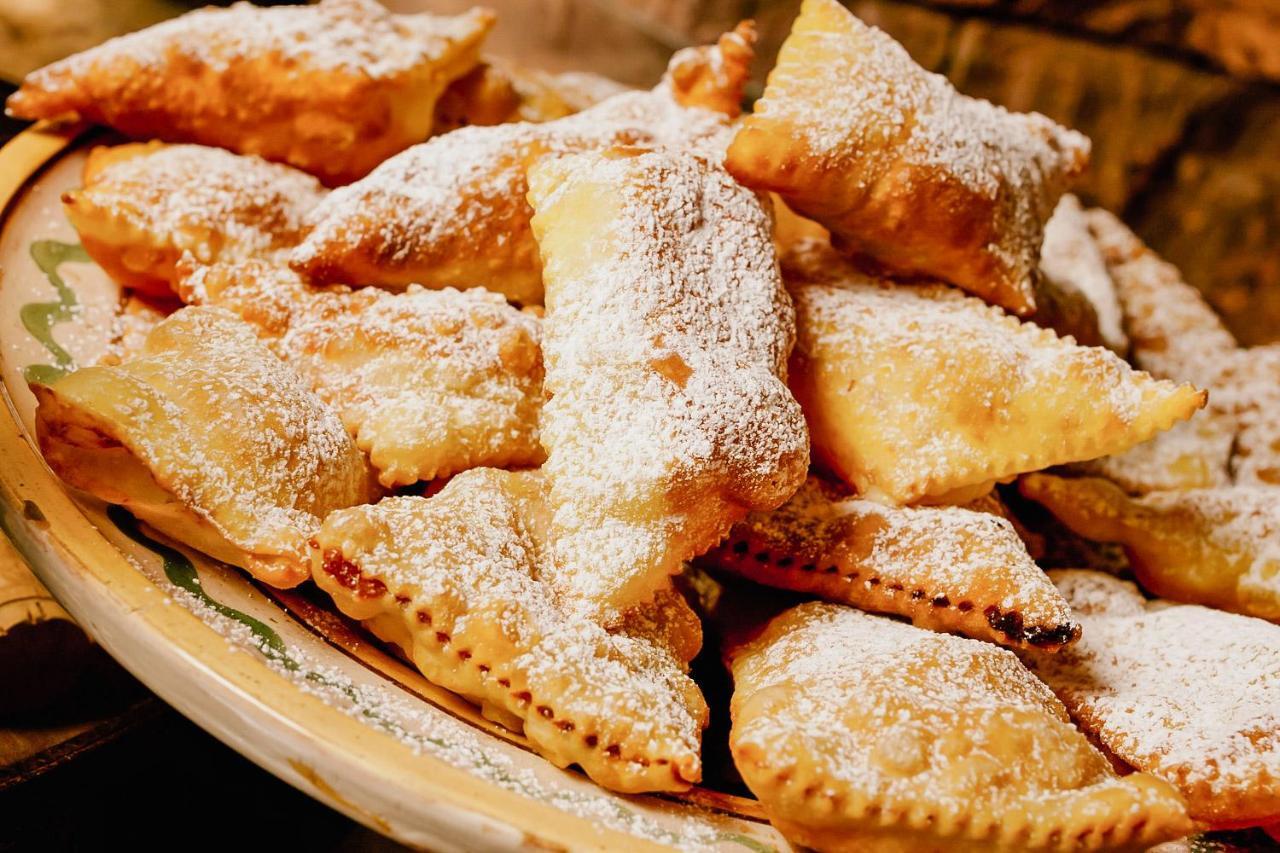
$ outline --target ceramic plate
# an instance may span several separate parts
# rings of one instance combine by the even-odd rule
[[[65,490],[41,459],[31,434],[34,402],[25,380],[53,376],[94,360],[124,331],[121,290],[86,257],[60,207],[60,193],[78,185],[84,157],[95,138],[74,128],[41,127],[18,136],[0,154],[0,375],[4,405],[0,417],[0,524],[48,587],[98,642],[157,694],[219,739],[287,782],[378,831],[408,844],[439,850],[585,849],[771,851],[792,849],[761,816],[754,800],[701,787],[681,796],[621,796],[601,790],[578,772],[559,770],[529,750],[523,739],[484,719],[471,704],[431,684],[340,615],[310,585],[287,593],[256,585],[242,573],[178,546],[136,522],[126,511]]]

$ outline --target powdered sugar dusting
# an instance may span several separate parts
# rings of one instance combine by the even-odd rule
[[[1070,570],[1051,573],[1061,590],[1069,597],[1085,625],[1081,642],[1054,655],[1027,654],[1026,661],[1044,678],[1084,726],[1127,762],[1171,781],[1187,795],[1193,815],[1211,820],[1217,813],[1241,809],[1262,817],[1276,813],[1280,800],[1280,627],[1255,619],[1197,606],[1145,601],[1134,585],[1100,573]]]
[[[1040,268],[1058,288],[1083,295],[1093,307],[1097,317],[1099,330],[1104,343],[1117,353],[1126,354],[1129,344],[1123,326],[1121,309],[1116,289],[1101,253],[1091,234],[1079,199],[1070,193],[1062,197],[1046,225],[1040,259]]]
[[[589,153],[542,163],[531,175],[531,194],[547,289],[544,349],[550,399],[542,413],[553,543],[559,579],[587,601],[610,611],[645,599],[681,562],[715,544],[745,509],[777,506],[801,484],[808,459],[807,434],[799,408],[783,381],[793,334],[793,312],[777,273],[766,214],[759,201],[719,167],[688,153]]]

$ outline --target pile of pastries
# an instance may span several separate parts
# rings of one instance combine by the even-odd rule
[[[1280,826],[1280,345],[1241,348],[1193,288],[1109,212],[1086,209],[1067,191],[1088,165],[1090,140],[1038,114],[1018,114],[961,94],[834,0],[806,0],[753,111],[740,114],[756,34],[748,21],[710,45],[680,51],[655,89],[635,92],[596,77],[537,73],[483,55],[492,13],[391,15],[371,0],[325,0],[311,7],[202,9],[33,72],[6,106],[18,118],[98,122],[138,141],[94,149],[64,207],[88,254],[124,288],[119,339],[105,360],[36,384],[38,441],[51,468],[70,485],[130,510],[160,532],[281,588],[311,581],[434,682],[469,698],[551,760],[618,792],[681,791],[700,783],[708,702],[689,668],[707,636],[733,676],[731,750],[737,773],[784,835],[817,850],[1136,850],[1205,829]]]

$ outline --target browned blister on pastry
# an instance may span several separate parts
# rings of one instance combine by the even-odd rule
[[[1025,315],[1035,308],[1033,288],[1044,225],[1064,189],[1088,164],[1089,140],[1038,114],[1020,115],[958,93],[945,78],[925,71],[891,37],[857,19],[835,0],[805,0],[759,101],[729,148],[726,166],[748,186],[777,192],[798,212],[830,228],[838,247],[896,274],[944,279],[1011,311]]]
[[[738,769],[771,820],[791,841],[822,851],[902,853],[1136,850],[1186,834],[1191,828],[1182,799],[1168,783],[1143,772],[1119,778],[1107,760],[1070,722],[1064,705],[1008,651],[980,641],[936,633],[834,604],[809,602],[774,618],[755,639],[725,650],[734,676],[730,746]]]
[[[530,196],[547,289],[544,347],[548,396],[541,422],[551,519],[550,537],[558,580],[605,617],[647,599],[684,561],[709,549],[750,510],[777,507],[803,482],[808,465],[808,438],[802,415],[785,384],[786,358],[793,338],[792,307],[776,270],[767,214],[758,199],[720,167],[696,155],[671,151],[613,150],[543,161],[530,172]]]
[[[138,356],[118,365],[87,367],[50,382],[31,385],[39,403],[36,414],[37,435],[46,461],[65,481],[106,501],[123,505],[154,527],[181,542],[248,571],[262,581],[282,588],[296,585],[308,576],[306,542],[329,511],[376,499],[377,491],[364,458],[335,415],[309,390],[299,376],[258,341],[251,328],[225,310],[191,306],[155,326]]]
[[[1067,604],[1029,554],[1010,521],[995,515],[961,507],[890,507],[850,496],[812,476],[793,498],[777,510],[749,514],[707,558],[713,564],[771,586],[807,592],[866,610],[903,615],[924,628],[957,632],[1011,646],[1030,646],[1053,650],[1078,638],[1080,629]]]
[[[1023,472],[1124,450],[1187,418],[1204,404],[1205,394],[1188,385],[1156,380],[1132,368],[1108,349],[1081,347],[945,286],[896,284],[859,273],[819,244],[809,244],[783,259],[784,276],[797,306],[797,343],[790,362],[790,384],[808,419],[815,457],[863,495],[898,504],[948,496]]]
[[[129,136],[213,145],[293,165],[334,185],[361,177],[386,158],[427,137],[432,129],[433,105],[448,83],[468,72],[478,61],[479,46],[496,18],[481,8],[453,17],[390,14],[374,0],[323,0],[312,7],[263,8],[240,2],[228,8],[206,8],[105,43],[31,73],[6,103],[8,114],[25,119],[53,119],[69,115],[114,127]]]
[[[1053,656],[1027,653],[1022,659],[1056,692],[1080,726],[1128,764],[1169,781],[1185,796],[1192,817],[1219,829],[1280,822],[1280,629],[1280,625],[1197,606],[1146,600],[1133,584],[1101,573],[1083,570],[1060,570],[1050,573],[1085,625],[1082,642]]]
[[[429,290],[413,287],[398,295],[371,288],[315,300],[313,307],[295,322],[277,347],[281,353],[336,411],[387,487],[448,476],[471,467],[520,467],[540,465],[544,457],[538,430],[543,374],[539,319],[510,306],[499,294],[484,290]]]
[[[1280,619],[1280,503],[1273,488],[1244,486],[1151,493],[1134,499],[1109,481],[1098,478],[1065,478],[1033,473],[1019,481],[1022,494],[1043,504],[1078,535],[1123,544],[1133,571],[1143,587],[1156,594],[1176,600],[1207,605],[1267,619]]]
[[[674,644],[645,630],[657,617],[634,618],[612,633],[585,617],[542,577],[546,546],[540,474],[476,469],[458,475],[434,498],[400,497],[330,515],[314,539],[313,576],[347,615],[360,620],[378,636],[401,647],[429,680],[479,703],[489,717],[521,728],[535,750],[558,766],[576,764],[601,786],[624,792],[683,790],[700,780],[699,742],[709,712],[696,684],[685,675],[689,640]]]
[[[63,206],[86,251],[110,276],[123,285],[159,295],[168,294],[177,280],[176,265],[185,252],[202,265],[266,257],[300,242],[305,232],[303,217],[326,193],[313,177],[289,167],[205,146],[136,143],[92,150],[85,164],[83,188],[63,193]]]
[[[570,117],[540,124],[519,123],[461,129],[411,149],[387,161],[364,180],[336,192],[314,211],[314,229],[292,255],[291,265],[314,281],[398,288],[415,282],[429,287],[486,287],[524,304],[537,304],[542,300],[541,262],[530,225],[527,170],[542,157],[626,145],[723,148],[732,127],[729,116],[697,104],[710,98],[702,89],[687,93],[688,107],[679,98],[687,94],[669,77],[652,91],[621,93]],[[724,96],[737,104],[744,80],[732,74],[721,81],[734,88]],[[718,50],[708,56],[698,55],[705,64],[721,54]]]

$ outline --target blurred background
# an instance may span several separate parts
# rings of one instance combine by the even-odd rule
[[[1280,339],[1280,0],[845,0],[854,12],[902,41],[918,62],[949,77],[960,90],[1020,111],[1036,110],[1088,134],[1094,141],[1093,168],[1078,191],[1087,201],[1119,212],[1157,251],[1183,269],[1245,346]],[[25,570],[0,535],[0,851],[97,849],[111,844],[285,845],[316,850],[396,849],[389,843],[270,777],[181,718],[101,654]],[[639,87],[655,83],[673,49],[710,40],[742,18],[756,18],[762,35],[754,91],[757,95],[800,0],[481,0],[501,16],[488,50],[532,67],[594,71]],[[28,71],[71,53],[204,4],[164,0],[0,0],[0,98]],[[394,10],[456,12],[474,5],[472,0],[383,0]],[[191,805],[226,802],[223,814],[192,814]],[[18,123],[0,119],[0,142],[22,129]]]

